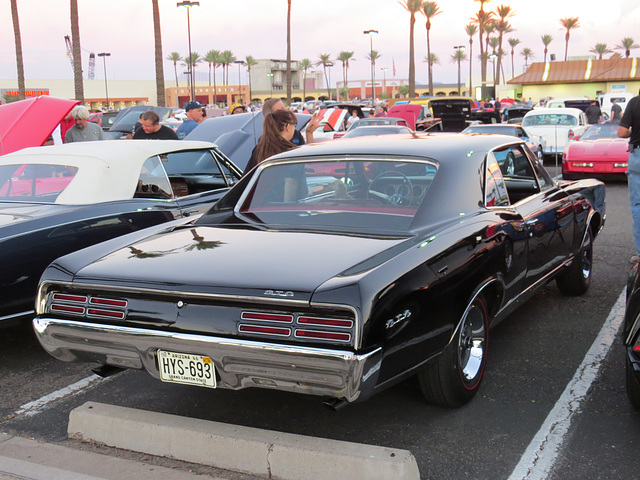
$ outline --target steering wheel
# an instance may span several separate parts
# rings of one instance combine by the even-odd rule
[[[383,200],[394,205],[410,205],[413,200],[413,186],[409,178],[400,172],[391,170],[382,173],[375,177],[371,182],[368,188],[367,197]],[[376,190],[376,187],[387,177],[401,177],[402,183],[393,194],[389,195],[381,191]]]

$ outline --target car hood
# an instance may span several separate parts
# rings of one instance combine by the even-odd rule
[[[316,233],[229,229],[206,226],[192,226],[187,228],[157,234],[113,252],[79,269],[74,278],[75,283],[139,289],[154,289],[188,293],[259,297],[263,299],[265,295],[286,296],[292,300],[309,301],[314,289],[352,267],[367,260],[365,271],[388,260],[390,254],[380,254],[408,239],[363,237]],[[379,254],[379,262],[374,260]]]
[[[577,141],[569,145],[569,154],[573,157],[579,156],[582,160],[586,158],[604,160],[610,159],[612,156],[628,158],[628,140],[624,139],[608,139],[604,139]]]

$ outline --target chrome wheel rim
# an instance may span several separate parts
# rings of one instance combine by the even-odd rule
[[[487,340],[486,312],[484,306],[481,302],[476,301],[471,305],[461,326],[459,340],[459,361],[460,371],[464,384],[468,387],[473,387],[481,376],[484,366],[486,354]]]

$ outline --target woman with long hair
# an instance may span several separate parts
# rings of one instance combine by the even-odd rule
[[[288,110],[277,110],[265,116],[263,126],[263,133],[256,147],[253,151],[250,159],[245,169],[245,174],[264,160],[272,156],[292,149],[297,147],[291,141],[295,132],[295,127],[297,123],[297,119],[294,113]]]

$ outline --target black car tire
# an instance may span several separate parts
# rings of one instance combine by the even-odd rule
[[[626,381],[626,387],[627,395],[631,404],[636,410],[640,410],[640,384],[637,379],[634,373],[632,364],[627,356],[625,365]]]
[[[537,152],[537,158],[540,165],[543,165],[544,163],[544,151],[542,147],[543,146],[539,146]]]
[[[591,280],[593,264],[593,236],[590,229],[588,229],[583,245],[570,266],[556,277],[556,282],[559,289],[563,294],[571,296],[578,296],[583,294],[588,290]]]
[[[487,358],[488,336],[488,316],[486,302],[482,296],[478,294],[467,308],[454,337],[442,353],[435,359],[423,366],[418,373],[418,379],[421,391],[428,402],[435,405],[451,408],[459,407],[469,402],[475,395],[482,380]]]

